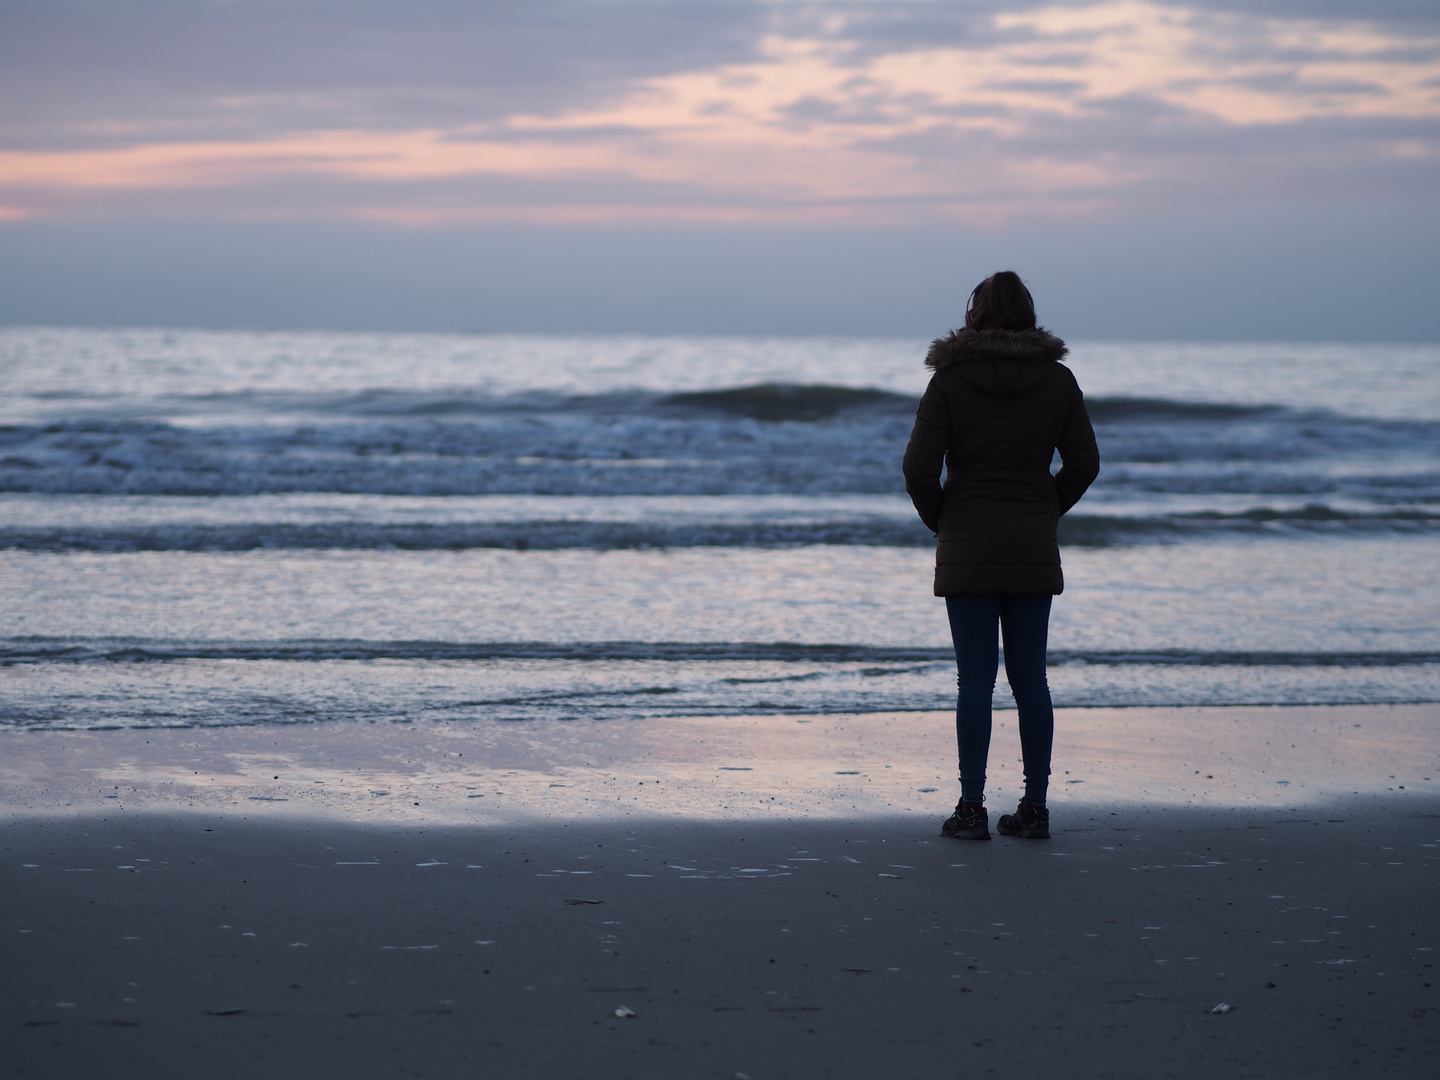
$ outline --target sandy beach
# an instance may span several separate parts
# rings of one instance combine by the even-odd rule
[[[922,1070],[1045,1077],[1433,1076],[1440,1058],[1434,965],[1440,878],[1440,819],[1435,706],[1304,709],[1077,710],[1061,712],[1051,842],[957,843],[936,835],[953,795],[945,714],[704,720],[638,725],[315,726],[290,729],[9,734],[5,739],[1,906],[6,937],[0,1063],[11,1075],[151,1077],[277,1075],[859,1077]],[[1016,780],[1003,716],[992,766],[992,814],[1007,809]]]

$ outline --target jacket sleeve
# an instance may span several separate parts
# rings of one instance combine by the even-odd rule
[[[1076,384],[1073,399],[1057,443],[1062,465],[1055,478],[1060,514],[1064,514],[1075,505],[1099,474],[1099,450],[1081,391]]]
[[[925,527],[938,534],[943,496],[941,477],[949,442],[948,407],[937,375],[931,379],[920,404],[903,461],[907,492]]]

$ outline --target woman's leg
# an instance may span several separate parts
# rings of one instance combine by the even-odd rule
[[[983,802],[991,729],[992,696],[998,668],[997,623],[1000,617],[1001,598],[993,595],[960,595],[945,597],[956,657],[958,692],[956,718],[962,800],[977,804]]]
[[[1003,596],[1000,612],[1006,672],[1018,709],[1025,781],[1025,799],[1035,806],[1044,807],[1046,802],[1054,728],[1053,709],[1046,673],[1048,622],[1052,599],[1047,593]]]

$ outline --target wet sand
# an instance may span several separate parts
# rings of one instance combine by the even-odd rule
[[[7,733],[0,737],[0,802],[10,813],[81,814],[177,809],[376,821],[500,825],[518,821],[650,817],[727,821],[737,819],[845,819],[912,814],[943,817],[958,796],[953,712],[854,715],[705,717],[594,721],[350,724]],[[1384,706],[1058,709],[1051,804],[1120,802],[1206,807],[1289,805],[1360,793],[1440,793],[1440,705]],[[1021,791],[1020,750],[1013,712],[997,714],[987,788],[992,807],[1010,809]]]
[[[527,725],[454,733],[398,728],[6,735],[0,844],[1,1066],[10,1075],[145,1077],[339,1075],[611,1077],[854,1077],[911,1073],[1104,1077],[1436,1076],[1440,1063],[1435,951],[1440,945],[1440,794],[1435,791],[1437,708],[1398,710],[1140,710],[1063,716],[1058,773],[1086,783],[1056,787],[1054,840],[963,843],[936,836],[953,788],[913,761],[916,743],[941,738],[937,715],[707,721],[600,732],[570,724],[569,747]],[[997,739],[992,814],[1007,808],[1011,768]],[[544,758],[588,749],[588,766]]]

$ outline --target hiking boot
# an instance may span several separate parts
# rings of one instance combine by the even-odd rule
[[[997,822],[998,832],[1008,836],[1015,836],[1026,839],[1050,839],[1048,808],[1035,806],[1022,798],[1015,813],[1002,815]]]
[[[988,814],[983,805],[976,803],[967,803],[962,800],[956,807],[954,812],[942,825],[942,837],[966,840],[980,840],[987,841],[991,839],[988,823]]]

